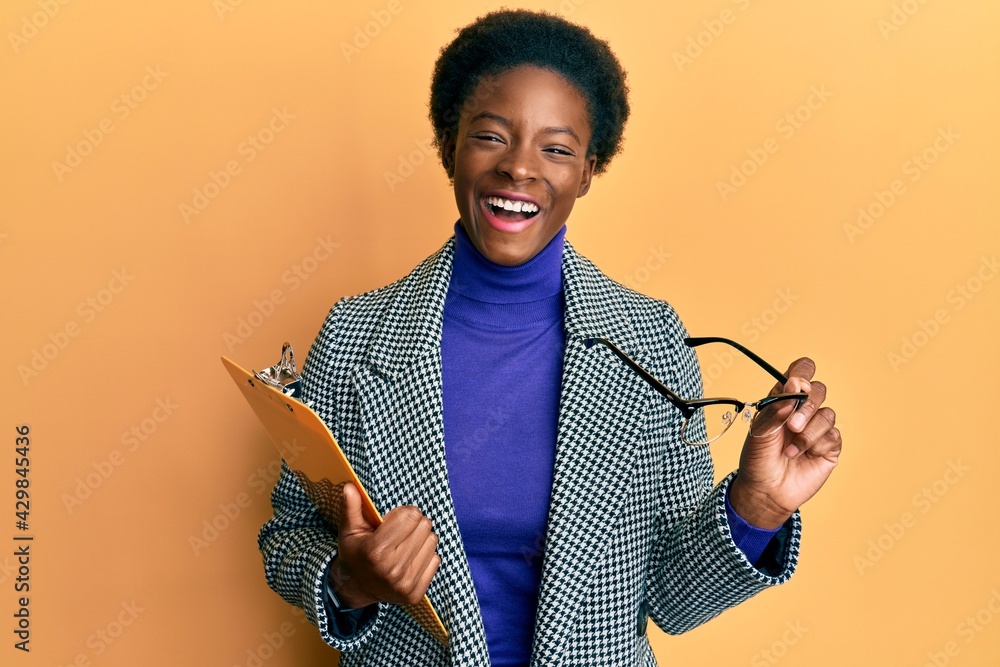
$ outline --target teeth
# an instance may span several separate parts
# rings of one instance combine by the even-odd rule
[[[511,200],[499,197],[491,196],[486,199],[487,203],[494,206],[501,207],[507,210],[516,212],[535,213],[539,210],[538,206],[530,202],[519,200]]]

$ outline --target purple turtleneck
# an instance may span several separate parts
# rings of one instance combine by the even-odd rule
[[[565,225],[539,253],[525,263],[511,267],[494,264],[478,251],[460,223],[456,223],[454,266],[444,308],[442,340],[443,410],[447,469],[459,527],[482,613],[492,666],[528,665],[531,649],[554,462],[564,342],[561,262]]]
[[[486,259],[474,245],[459,221],[455,223],[454,265],[443,312],[442,353],[443,410],[447,470],[456,515],[483,618],[491,662],[495,667],[526,666],[530,660],[555,453],[564,343],[562,265],[565,225],[537,255],[518,266],[503,266]],[[773,533],[748,526],[726,504],[735,540],[753,563]]]

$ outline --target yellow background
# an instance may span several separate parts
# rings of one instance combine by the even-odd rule
[[[225,353],[247,366],[271,365],[286,338],[303,359],[328,309],[339,298],[395,281],[445,241],[458,214],[444,172],[426,145],[432,133],[426,115],[430,73],[440,47],[495,2],[189,0],[159,3],[5,0],[0,11],[3,178],[0,259],[3,365],[0,476],[0,658],[4,665],[255,665],[327,665],[337,657],[264,582],[255,536],[269,509],[276,454],[218,360]],[[610,276],[672,303],[693,335],[733,336],[782,368],[801,354],[815,358],[846,441],[842,463],[823,492],[805,506],[800,572],[788,583],[679,638],[648,631],[662,665],[1000,665],[997,447],[998,201],[1000,6],[990,0],[938,2],[912,0],[645,2],[553,0],[523,6],[559,12],[607,39],[628,71],[632,108],[624,151],[578,204],[567,237]],[[31,654],[13,649],[14,426],[31,427]],[[770,384],[759,371],[708,356],[710,393],[753,398]],[[719,476],[735,466],[740,435],[714,444]],[[858,227],[859,206],[880,214]],[[195,190],[213,196],[194,214]]]

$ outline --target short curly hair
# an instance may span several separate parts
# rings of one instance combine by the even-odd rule
[[[558,73],[577,88],[587,103],[592,133],[586,155],[596,155],[595,175],[603,173],[613,157],[622,151],[624,127],[630,111],[627,95],[626,73],[606,42],[595,37],[587,28],[571,23],[556,15],[543,11],[501,9],[486,14],[462,29],[451,43],[442,48],[432,78],[429,112],[435,135],[433,143],[450,178],[454,177],[454,165],[444,160],[444,131],[456,134],[463,107],[484,77],[496,76],[521,65],[533,65]]]

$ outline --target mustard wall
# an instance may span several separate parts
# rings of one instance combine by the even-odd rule
[[[429,145],[428,90],[434,59],[458,29],[499,2],[189,0],[167,3],[48,0],[5,0],[0,11],[2,194],[0,261],[3,365],[0,476],[0,658],[4,665],[329,665],[337,656],[264,582],[255,533],[271,513],[267,495],[277,475],[277,455],[218,361],[222,354],[255,368],[276,362],[282,340],[292,341],[301,362],[327,311],[338,298],[391,283],[446,241],[457,215],[453,195]],[[648,629],[661,665],[996,665],[1000,651],[1000,591],[996,432],[1000,282],[997,182],[1000,5],[984,0],[622,2],[553,0],[518,5],[561,13],[607,39],[628,71],[632,108],[624,151],[579,202],[568,224],[571,243],[612,277],[674,305],[692,334],[735,337],[782,368],[802,354],[815,358],[846,441],[841,465],[822,492],[805,507],[801,569],[791,581],[681,637]],[[733,358],[709,352],[702,359],[709,393],[753,398],[769,389],[769,379]],[[719,477],[735,467],[741,438],[732,434],[714,445]],[[18,459],[28,459],[26,530],[17,528]],[[20,582],[17,550],[29,545],[29,582]],[[14,648],[22,621],[30,627],[30,654]],[[16,454],[22,425],[30,440],[27,458]]]

